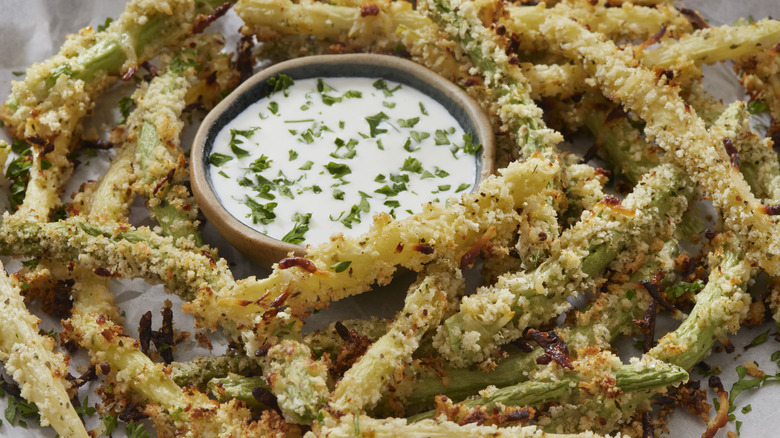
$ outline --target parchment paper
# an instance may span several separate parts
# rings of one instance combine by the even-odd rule
[[[97,26],[105,22],[106,17],[118,17],[126,2],[118,0],[2,0],[0,14],[0,98],[4,100],[10,91],[12,81],[31,64],[45,59],[58,51],[66,35],[86,26]],[[775,436],[779,425],[776,406],[780,396],[780,386],[770,384],[760,391],[744,391],[737,399],[736,419],[742,422],[741,436]],[[176,297],[165,295],[160,286],[150,286],[141,280],[113,282],[112,289],[127,317],[126,330],[136,337],[138,320],[145,311],[153,310],[153,329],[158,327],[161,319],[159,311],[165,299],[172,299],[176,311],[181,303]],[[329,310],[313,317],[309,322],[310,329],[344,317],[390,316],[401,307],[404,287],[390,287],[334,304]],[[773,323],[763,327],[742,331],[732,339],[737,351],[729,355],[724,353],[715,354],[706,361],[711,365],[722,367],[721,376],[727,391],[736,379],[735,367],[746,361],[756,360],[762,369],[771,374],[780,371],[769,359],[772,353],[780,349],[780,345],[773,340],[747,351],[742,350],[757,335],[769,329],[771,334],[777,330]],[[732,23],[737,17],[751,15],[757,20],[767,16],[780,17],[780,2],[776,0],[688,0],[683,6],[698,10],[712,24]],[[236,278],[265,275],[266,271],[251,264],[225,242],[208,224],[203,232],[206,242],[219,249],[220,255],[229,261]],[[708,69],[706,86],[717,96],[727,102],[746,98],[729,67],[725,64]],[[84,180],[97,178],[105,170],[112,153],[100,153],[95,157],[84,157],[64,197],[66,201]],[[702,420],[678,409],[669,425],[671,437],[699,437],[706,427]],[[31,424],[26,428],[12,427],[5,420],[0,429],[0,437],[55,437],[54,430]],[[210,27],[210,31],[218,30],[228,37],[228,50],[232,51],[240,21],[232,12]],[[176,357],[180,360],[208,352],[192,341],[179,345]],[[192,318],[177,311],[174,319],[176,330],[193,331]],[[101,102],[101,108],[114,109],[118,98],[127,93],[126,89],[108,94]],[[41,328],[61,330],[59,322],[32,308],[42,319]],[[132,218],[138,224],[148,224],[143,205],[136,204]],[[72,362],[73,374],[77,376],[87,362],[83,354],[75,357]],[[0,208],[7,209],[6,196],[8,185],[4,178],[0,178]],[[3,258],[7,271],[13,272],[20,266],[18,261]],[[213,355],[224,351],[224,343],[215,334]],[[90,125],[100,129],[110,121],[110,117],[91,121]],[[187,131],[183,145],[187,145],[197,127],[197,120]],[[726,429],[719,432],[717,437],[726,437],[726,430],[735,431],[735,423],[731,422]],[[97,415],[87,419],[87,427],[96,427]],[[83,400],[91,389],[87,388],[81,391],[78,399]],[[120,425],[114,436],[124,436],[124,427]],[[4,410],[7,405],[6,399],[0,399],[0,409]],[[94,395],[90,395],[90,406],[100,399]],[[5,132],[0,132],[0,139],[11,140]],[[742,408],[751,405],[751,412],[743,413]]]

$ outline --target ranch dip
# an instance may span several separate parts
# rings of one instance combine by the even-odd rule
[[[248,107],[218,133],[209,158],[211,183],[223,206],[241,222],[274,238],[296,244],[317,243],[327,240],[334,233],[359,234],[368,230],[373,214],[385,211],[399,220],[419,210],[424,202],[446,202],[449,197],[472,190],[476,180],[477,154],[480,148],[443,106],[422,92],[406,85],[375,78],[336,77],[294,80],[284,74],[269,79],[275,92]]]

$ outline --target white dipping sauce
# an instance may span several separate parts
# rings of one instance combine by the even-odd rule
[[[442,105],[423,93],[409,86],[373,78],[329,78],[296,80],[285,88],[251,105],[225,126],[215,138],[212,152],[209,157],[211,182],[223,206],[238,220],[272,237],[294,243],[318,243],[339,232],[357,234],[368,231],[373,214],[387,212],[399,220],[419,210],[424,202],[445,202],[453,194],[471,191],[476,179],[476,155],[479,145],[474,145],[455,119]],[[280,75],[275,79],[280,84],[290,78]]]

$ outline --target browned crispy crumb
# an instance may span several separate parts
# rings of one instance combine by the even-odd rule
[[[470,424],[485,425],[512,425],[525,424],[535,416],[535,409],[529,407],[503,406],[485,407],[481,406],[471,407],[464,406],[463,404],[454,404],[450,399],[442,395],[438,395],[435,399],[436,418],[440,418],[443,414],[450,421],[456,422],[460,425]]]
[[[330,372],[336,376],[342,376],[344,372],[352,366],[352,364],[360,358],[374,341],[369,337],[359,334],[357,330],[353,329],[348,329],[338,321],[335,325],[335,331],[341,338],[344,341],[340,347],[335,360],[331,365]]]

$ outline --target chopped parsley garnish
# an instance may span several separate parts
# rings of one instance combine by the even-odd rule
[[[311,129],[308,129],[302,133],[299,140],[300,141],[306,144],[312,144],[314,141],[314,135]]]
[[[144,430],[143,424],[139,423],[131,422],[126,425],[126,433],[129,438],[150,438],[150,434]]]
[[[421,101],[420,103],[419,101],[419,107],[422,114],[427,116],[428,114],[427,110]]]
[[[320,93],[325,93],[329,91],[338,91],[333,88],[324,82],[322,78],[318,78],[317,81],[317,91]]]
[[[396,174],[398,175],[391,174],[390,176],[390,180],[396,183],[406,183],[410,182],[409,175],[401,174]]]
[[[273,211],[278,204],[275,202],[270,202],[264,205],[257,202],[247,196],[245,200],[251,211],[249,216],[252,220],[254,224],[261,223],[266,225],[272,222],[277,217]]]
[[[385,175],[381,174],[379,174],[375,177],[374,181],[380,183],[386,181],[386,179]]]
[[[336,97],[324,94],[322,96],[321,94],[322,102],[327,105],[331,106],[336,103],[340,103],[342,101],[342,97]]]
[[[676,299],[682,297],[685,293],[690,292],[694,295],[705,286],[701,280],[698,280],[692,283],[682,282],[678,282],[671,286],[666,288],[665,293],[669,299]]]
[[[462,183],[464,184],[460,184],[456,190],[456,193],[458,193],[471,187],[471,184],[467,183]]]
[[[277,102],[273,101],[271,101],[268,106],[268,110],[273,114],[276,115],[278,114],[279,106]]]
[[[361,221],[360,216],[362,212],[370,212],[370,205],[367,200],[370,196],[362,192],[359,192],[361,196],[361,201],[357,204],[352,206],[349,213],[346,218],[342,219],[341,221],[344,226],[351,229],[354,222],[360,223]]]
[[[386,133],[387,129],[378,128],[378,125],[382,122],[388,120],[389,118],[384,112],[380,112],[372,116],[365,117],[365,118],[369,125],[370,131],[370,136],[375,138],[377,134]]]
[[[298,158],[298,153],[294,150],[290,149],[288,152],[289,161],[292,161]]]
[[[233,157],[229,155],[218,153],[212,153],[209,157],[209,163],[215,166],[219,167],[233,159]]]
[[[237,158],[241,158],[251,155],[248,151],[238,146],[244,143],[244,140],[238,137],[243,137],[249,139],[259,127],[245,130],[230,129],[231,139],[229,144],[231,151],[235,154]]]
[[[435,167],[435,171],[434,173],[436,177],[443,178],[449,176],[449,173],[437,167]]]
[[[372,84],[376,89],[382,91],[386,97],[391,97],[395,91],[399,90],[402,86],[400,84],[393,88],[394,89],[389,89],[387,84],[384,80],[380,79]]]
[[[36,405],[23,399],[18,399],[12,395],[8,399],[8,403],[4,413],[5,417],[11,425],[17,425],[27,428],[27,423],[21,418],[29,418],[34,419],[37,423],[39,416],[38,409]]]
[[[387,101],[383,102],[383,106],[387,108],[391,109],[396,107],[396,103],[394,102],[385,102]]]
[[[475,153],[480,150],[482,146],[480,143],[474,144],[473,141],[473,133],[469,132],[462,136],[464,143],[463,149],[467,154],[471,154]]]
[[[110,17],[107,17],[104,23],[97,26],[97,31],[99,32],[101,32],[105,31],[114,20]]]
[[[114,415],[109,414],[101,416],[101,420],[103,424],[105,429],[104,434],[111,437],[111,434],[117,426],[118,417]]]
[[[377,193],[383,194],[388,197],[396,196],[397,192],[395,191],[387,185],[375,190],[376,194]]]
[[[430,133],[425,132],[411,131],[410,134],[411,138],[416,142],[419,143],[423,140],[429,137],[430,137]]]
[[[267,96],[269,96],[280,91],[282,91],[285,97],[289,95],[289,91],[288,88],[294,84],[294,80],[290,76],[283,74],[279,74],[272,77],[267,80],[268,85],[272,87],[272,89]]]
[[[31,260],[22,261],[22,265],[26,267],[33,268],[37,267],[40,261],[41,260],[35,259],[29,259]]]
[[[447,131],[439,129],[438,128],[435,132],[434,139],[436,145],[446,145],[450,144],[450,140],[448,139],[448,135]]]
[[[335,178],[342,178],[347,175],[351,173],[351,170],[349,166],[341,163],[330,162],[324,166],[330,174]]]
[[[396,208],[400,207],[400,202],[396,200],[387,200],[384,202],[384,206],[385,205],[392,208]]]
[[[118,103],[118,106],[121,116],[117,123],[117,124],[121,125],[126,123],[127,118],[130,114],[136,107],[135,102],[129,97],[121,97]]]
[[[269,168],[272,161],[265,155],[260,155],[262,156],[253,161],[250,167],[251,170],[258,173]]]
[[[419,122],[420,118],[418,117],[413,117],[415,118],[405,119],[398,119],[398,123],[399,127],[404,128],[411,128],[413,127]]]
[[[341,190],[337,189],[334,189],[333,192],[333,198],[339,200],[343,200],[344,198],[345,192]]]
[[[309,170],[313,167],[311,166],[315,163],[312,161],[308,160],[298,169],[301,170]]]
[[[302,215],[296,212],[293,217],[294,224],[293,229],[283,236],[281,240],[285,242],[296,244],[302,243],[305,240],[304,235],[309,229],[309,224],[311,217],[311,213],[307,213]]]
[[[351,261],[342,261],[334,264],[330,266],[330,269],[337,273],[340,273],[344,271],[351,265]]]
[[[446,191],[450,189],[451,187],[451,185],[439,185],[438,188],[439,191]]]
[[[754,115],[763,113],[769,111],[769,108],[767,104],[764,100],[752,100],[747,104],[747,109],[749,113]]]
[[[407,139],[403,147],[407,152],[411,152],[410,153],[420,149],[421,148],[415,148],[413,147],[411,142],[411,138],[407,138]]]
[[[401,169],[402,170],[415,173],[422,173],[423,169],[421,162],[417,158],[411,157],[407,157]]]

